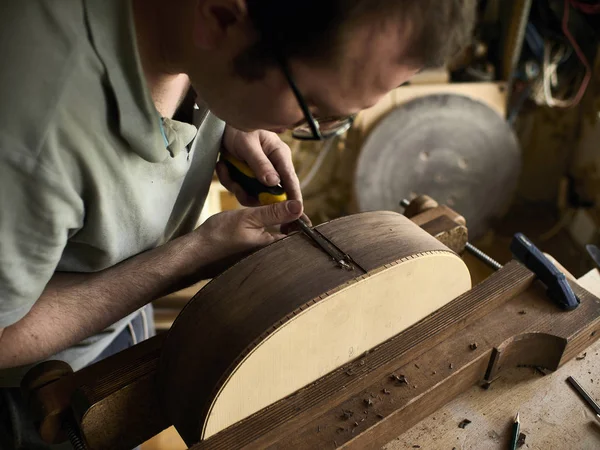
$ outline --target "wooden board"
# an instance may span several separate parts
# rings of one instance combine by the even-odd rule
[[[193,444],[199,440],[291,393],[390,337],[459,295],[471,286],[468,271],[460,258],[402,215],[377,212],[347,217],[319,226],[318,231],[350,256],[357,268],[352,272],[340,269],[304,235],[297,234],[257,252],[211,282],[191,301],[177,320],[166,339],[159,370],[159,381],[165,388],[161,395],[169,416],[186,442]],[[399,299],[413,302],[410,308],[403,309]],[[352,333],[354,327],[362,327],[361,333]]]

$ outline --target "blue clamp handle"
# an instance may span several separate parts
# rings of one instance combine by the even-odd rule
[[[578,307],[580,302],[574,293],[564,274],[556,268],[552,262],[526,237],[521,233],[516,233],[513,239],[510,248],[515,258],[522,263],[538,277],[548,288],[547,292],[550,298],[562,308],[566,310],[572,310]]]

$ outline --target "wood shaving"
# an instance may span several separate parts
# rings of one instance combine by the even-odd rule
[[[458,427],[462,429],[463,429],[472,422],[468,419],[465,419],[459,423]]]
[[[345,420],[347,420],[350,419],[354,414],[355,413],[351,410],[342,410],[342,413],[341,417]]]

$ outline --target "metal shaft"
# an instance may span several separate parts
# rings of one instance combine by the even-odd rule
[[[502,268],[503,266],[495,260],[485,253],[471,244],[467,242],[465,246],[465,250],[493,269],[498,270]],[[408,199],[404,199],[400,201],[400,205],[405,208],[406,208],[410,205],[410,201]]]
[[[573,377],[569,376],[567,380],[573,387],[578,393],[581,397],[592,409],[596,414],[596,415],[600,415],[600,407],[590,395]]]
[[[496,270],[500,270],[503,266],[495,260],[485,253],[471,244],[467,242],[465,246],[465,250],[493,269]]]
[[[353,268],[346,260],[346,255],[331,244],[319,234],[306,224],[302,219],[298,219],[296,222],[300,227],[302,231],[318,245],[330,256],[334,259],[339,266],[347,270],[353,270]]]
[[[71,444],[75,450],[87,450],[87,447],[77,432],[76,429],[71,422],[67,422],[66,427],[67,435]]]

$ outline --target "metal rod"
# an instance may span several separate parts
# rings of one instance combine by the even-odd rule
[[[465,246],[465,250],[493,269],[496,270],[500,270],[503,266],[495,260],[476,247],[471,244],[467,242]]]
[[[353,268],[346,260],[346,255],[335,247],[319,234],[315,231],[302,220],[298,218],[297,222],[303,232],[316,243],[330,256],[334,259],[339,266],[347,270],[353,270]]]
[[[570,375],[567,380],[573,387],[578,393],[581,397],[594,411],[597,416],[600,415],[600,407],[584,388]]]
[[[67,435],[71,444],[75,450],[87,450],[87,446],[81,438],[73,425],[71,421],[67,421],[66,425],[66,429]]]
[[[500,270],[503,266],[495,260],[485,253],[471,244],[467,242],[465,246],[465,250],[493,269],[496,270]],[[399,202],[402,207],[406,208],[410,205],[410,201],[407,199],[403,199]]]

